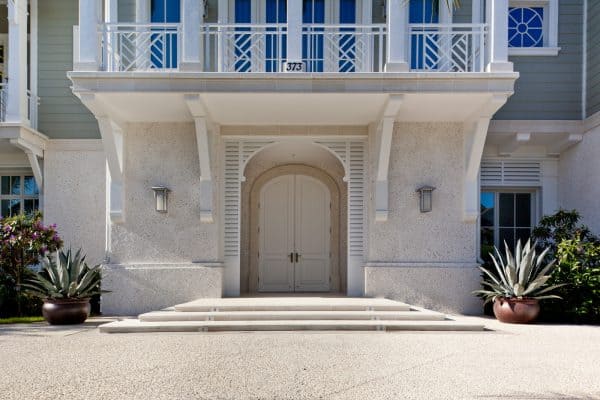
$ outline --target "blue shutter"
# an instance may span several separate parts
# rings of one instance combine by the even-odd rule
[[[338,72],[356,72],[356,47],[355,28],[341,28],[341,32],[349,32],[349,33],[341,35],[339,43],[339,51]],[[340,0],[340,14],[339,18],[340,24],[356,24],[356,0]]]
[[[437,62],[437,47],[438,35],[433,35],[423,36],[420,35],[411,37],[411,69],[435,69]],[[439,15],[438,10],[434,7],[438,2],[431,0],[410,0],[409,17],[410,24],[418,24],[439,23]],[[425,32],[433,30],[425,26],[419,30]]]
[[[171,29],[161,28],[153,28],[152,31],[158,31],[162,33],[152,34],[151,55],[151,61],[154,68],[177,68],[178,52],[177,46],[178,42],[178,36],[177,32]],[[180,0],[151,0],[151,23],[180,23]]]
[[[235,63],[234,67],[236,72],[250,72],[252,67],[251,60],[251,38],[250,34],[235,34]],[[247,24],[251,23],[251,0],[235,0],[235,24]],[[245,32],[251,29],[247,27],[241,27],[234,30],[237,32]]]

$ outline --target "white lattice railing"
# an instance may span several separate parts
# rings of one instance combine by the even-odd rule
[[[484,72],[485,62],[486,24],[410,24],[409,29],[409,60],[412,71],[464,72]]]
[[[202,27],[201,35],[204,57],[204,71],[233,72],[280,72],[286,59],[287,28],[285,24],[207,24]]]
[[[33,129],[37,129],[38,125],[38,108],[40,100],[38,96],[33,94],[30,90],[27,90],[27,111],[28,115],[27,116],[29,124]],[[0,85],[0,122],[5,122],[6,120],[8,100],[8,84],[4,83]]]
[[[200,40],[203,72],[281,72],[287,57],[288,24],[208,24],[200,26]],[[381,24],[358,25],[354,24],[303,24],[301,34],[304,68],[306,72],[326,72],[341,73],[364,72],[383,72],[386,58],[387,44],[386,26]],[[101,25],[103,71],[128,71],[177,70],[181,51],[182,33],[181,24],[141,24],[120,23]],[[486,24],[410,24],[407,39],[410,71],[445,72],[483,72],[485,64]]]
[[[333,25],[329,24],[304,24],[302,28],[302,36],[303,58],[307,72],[382,72],[385,58],[385,25],[373,24],[366,25],[346,24]]]
[[[181,32],[180,24],[145,24],[119,23],[117,24],[104,24],[101,29],[102,41],[102,62],[104,71],[124,71],[174,70],[178,67]]]

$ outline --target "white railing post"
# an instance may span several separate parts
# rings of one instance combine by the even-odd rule
[[[179,69],[183,71],[202,71],[201,59],[202,49],[200,38],[200,32],[203,15],[203,11],[201,6],[204,2],[195,0],[183,0],[182,5],[182,38],[181,36],[182,48]]]
[[[487,51],[488,57],[488,63],[485,69],[489,72],[513,72],[513,64],[508,61],[508,0],[486,0],[486,17],[489,28],[488,47]]]
[[[136,45],[135,49],[136,55],[136,68],[143,69],[150,64],[150,51],[151,53],[150,43],[145,41],[144,34],[150,28],[146,27],[140,27],[136,28]],[[135,6],[135,20],[136,24],[146,24],[150,23],[150,0],[136,0]]]
[[[387,55],[385,70],[387,72],[404,72],[409,71],[409,66],[407,54],[409,39],[407,28],[408,20],[408,5],[406,0],[387,0]]]
[[[8,2],[9,19],[8,47],[10,51],[8,55],[8,80],[5,122],[25,123],[28,119],[27,84],[27,73],[28,69],[27,64],[27,0],[14,0]]]
[[[302,0],[288,0],[288,6],[287,19],[288,23],[287,32],[287,62],[302,62],[303,55],[302,52],[302,14],[303,16],[302,7]]]
[[[100,12],[100,0],[79,0],[79,59],[73,69],[83,71],[98,71],[100,62],[99,57],[99,39],[98,28]]]

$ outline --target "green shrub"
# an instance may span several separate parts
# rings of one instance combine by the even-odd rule
[[[561,210],[554,214],[543,218],[533,232],[534,238],[551,248],[548,256],[557,259],[557,265],[548,283],[552,285],[565,284],[554,292],[564,300],[559,302],[551,300],[545,303],[542,309],[541,319],[558,322],[595,323],[600,323],[600,240],[591,233],[588,228],[580,224],[580,215],[575,211]]]

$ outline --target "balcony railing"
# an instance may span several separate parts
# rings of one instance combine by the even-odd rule
[[[209,24],[202,25],[199,40],[203,60],[201,64],[204,72],[282,72],[287,58],[288,24]],[[344,73],[363,72],[383,72],[387,54],[387,36],[385,24],[360,25],[352,24],[302,24],[302,59],[305,71],[313,73],[324,72]],[[182,35],[181,24],[119,24],[102,25],[102,63],[104,71],[145,71],[178,70],[180,59]],[[419,24],[410,26],[407,38],[410,67],[411,71],[446,72],[482,72],[485,64],[486,24]]]
[[[416,71],[462,72],[483,72],[485,63],[485,46],[486,28],[485,24],[409,24],[410,46],[409,46],[411,70]]]
[[[40,98],[36,95],[32,94],[31,90],[27,90],[27,115],[29,126],[34,129],[37,129],[38,125],[38,109]],[[0,84],[0,122],[6,122],[8,100],[8,84],[4,83],[5,84]]]

